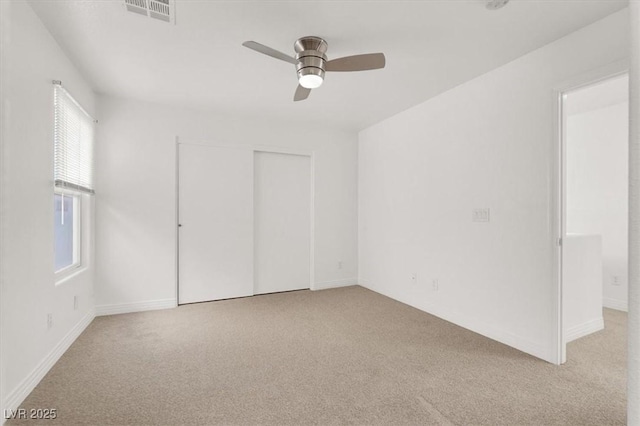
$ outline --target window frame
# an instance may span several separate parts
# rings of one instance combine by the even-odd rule
[[[61,195],[73,199],[73,262],[69,265],[55,271],[55,263],[54,270],[56,284],[59,284],[71,276],[84,269],[86,265],[84,261],[84,250],[85,252],[83,233],[84,228],[83,223],[84,210],[83,205],[83,193],[69,190],[58,187],[54,187],[54,200],[56,195]],[[55,237],[54,239],[54,260],[55,258]],[[54,221],[55,219],[55,210],[54,212]]]
[[[63,86],[60,80],[51,80],[54,86],[53,95],[53,179],[52,183],[54,196],[52,201],[54,226],[56,218],[56,207],[55,196],[60,195],[65,196],[64,203],[73,202],[72,218],[73,222],[72,237],[72,263],[57,270],[55,232],[52,246],[54,259],[52,271],[56,286],[72,279],[92,267],[94,252],[93,230],[94,222],[94,184],[95,126],[97,122]],[[66,242],[59,247],[69,250]]]

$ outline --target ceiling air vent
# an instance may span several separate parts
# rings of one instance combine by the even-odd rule
[[[172,0],[125,0],[125,3],[127,10],[133,12],[144,15],[167,22],[174,22],[174,5]]]
[[[167,22],[171,22],[171,10],[169,0],[149,0],[149,15],[150,17],[166,21]]]

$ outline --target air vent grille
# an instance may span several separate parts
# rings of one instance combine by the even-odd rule
[[[172,0],[125,0],[125,3],[127,10],[133,12],[144,15],[167,22],[175,22],[174,17],[174,5]]]
[[[149,0],[149,13],[151,17],[158,19],[164,20],[170,23],[171,17],[171,9],[169,4],[169,0]]]
[[[147,15],[147,7],[146,0],[125,0],[125,3],[129,11],[142,14]]]

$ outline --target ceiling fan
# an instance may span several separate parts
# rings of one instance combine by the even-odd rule
[[[375,53],[350,56],[329,60],[325,54],[329,45],[323,38],[312,36],[299,38],[294,44],[295,57],[286,54],[254,41],[245,41],[243,46],[272,57],[296,65],[298,80],[299,84],[294,95],[294,101],[300,101],[306,99],[309,95],[311,90],[319,87],[324,79],[325,72],[344,72],[380,69],[385,67],[385,57],[383,53]]]

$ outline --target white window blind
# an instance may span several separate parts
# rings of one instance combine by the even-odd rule
[[[95,120],[80,106],[58,82],[54,82],[54,178],[55,186],[93,194],[94,190],[93,179],[93,157]]]

